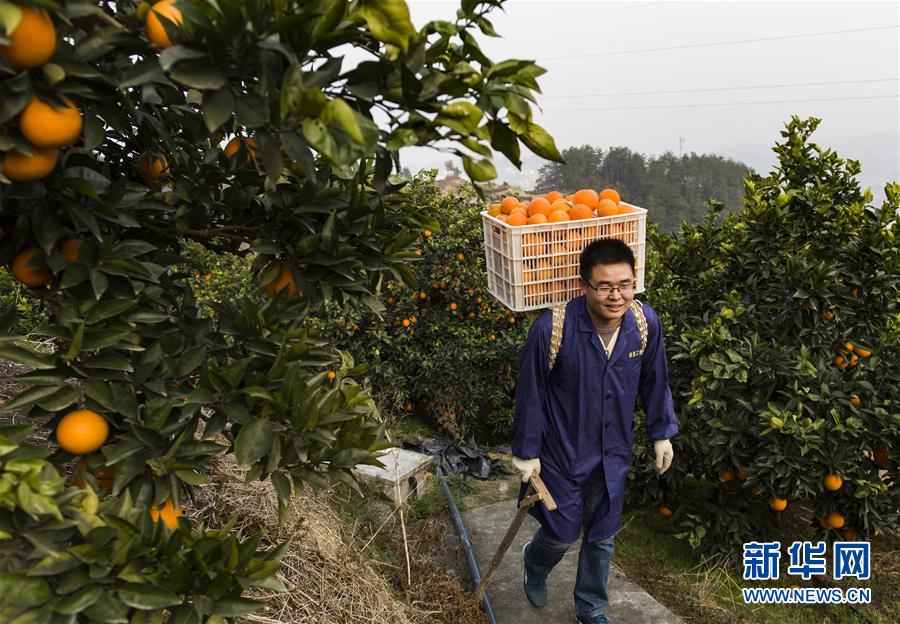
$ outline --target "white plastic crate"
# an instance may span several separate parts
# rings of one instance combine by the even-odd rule
[[[520,312],[548,307],[555,303],[568,301],[582,294],[579,263],[581,251],[593,240],[618,237],[631,247],[635,257],[635,268],[637,279],[636,292],[643,292],[645,271],[646,209],[626,204],[637,211],[626,214],[562,222],[520,226],[511,226],[483,211],[484,241],[489,292],[513,311]]]

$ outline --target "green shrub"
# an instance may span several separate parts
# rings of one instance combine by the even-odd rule
[[[900,250],[895,241],[900,184],[886,185],[887,202],[880,208],[869,205],[872,193],[861,191],[855,178],[859,165],[809,141],[819,121],[793,119],[782,134],[786,142],[776,145],[780,165],[766,177],[751,175],[745,181],[744,213],[727,215],[721,227],[715,224],[722,205],[714,203],[703,225],[684,224],[678,234],[651,237],[650,242],[660,255],[659,271],[648,282],[666,327],[671,381],[681,432],[675,440],[675,467],[659,480],[639,457],[632,495],[642,502],[667,505],[676,512],[672,520],[696,549],[734,555],[746,540],[772,538],[777,524],[767,503],[770,498],[788,499],[788,514],[803,506],[812,510],[810,523],[824,539],[842,536],[837,528],[821,526],[819,520],[834,511],[844,518],[844,535],[865,537],[897,526],[900,490],[897,486],[900,427],[896,407],[900,401]],[[823,478],[831,472],[842,476],[843,486],[835,492],[824,489]]]

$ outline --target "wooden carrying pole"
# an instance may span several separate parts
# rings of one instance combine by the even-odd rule
[[[518,532],[528,510],[531,506],[540,501],[549,512],[557,508],[556,504],[540,477],[534,472],[529,480],[529,485],[525,497],[521,500],[516,514],[497,550],[486,573],[474,591],[473,596],[476,602],[480,602],[484,593],[494,576],[504,555]]]

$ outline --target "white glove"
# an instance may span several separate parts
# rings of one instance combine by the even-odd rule
[[[522,473],[521,480],[523,483],[527,483],[531,477],[533,473],[539,475],[541,467],[539,458],[525,459],[513,456],[512,461],[514,468]]]
[[[658,474],[662,474],[671,467],[674,455],[673,448],[670,441],[668,439],[664,440],[658,440],[654,442],[655,453],[656,457],[655,468]]]

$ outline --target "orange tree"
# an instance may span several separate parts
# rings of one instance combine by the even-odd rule
[[[885,187],[887,201],[880,207],[871,205],[871,192],[861,190],[855,178],[861,166],[811,142],[810,137],[820,120],[792,118],[775,148],[780,164],[767,176],[750,175],[745,181],[744,210],[715,225],[722,206],[714,203],[704,224],[684,224],[678,234],[651,237],[661,265],[652,275],[649,290],[657,300],[669,336],[667,346],[681,432],[676,439],[676,463],[662,480],[644,472],[636,476],[643,487],[631,489],[646,501],[675,510],[673,521],[696,548],[735,555],[746,540],[772,538],[780,512],[807,508],[812,526],[826,538],[864,538],[897,526],[900,491],[897,485],[900,438],[900,319],[900,250],[895,241],[900,190],[896,182]]]
[[[384,280],[410,278],[411,244],[432,218],[410,203],[393,174],[401,147],[439,143],[461,156],[472,180],[490,179],[492,147],[518,163],[520,141],[542,156],[559,158],[551,138],[531,120],[530,102],[541,69],[526,60],[494,63],[481,52],[473,33],[494,34],[485,13],[500,2],[464,0],[454,21],[434,21],[415,31],[402,0],[284,2],[248,0],[89,3],[46,0],[0,6],[0,258],[13,276],[46,304],[49,319],[33,332],[55,346],[50,353],[36,351],[17,335],[15,314],[2,316],[0,356],[33,368],[17,380],[30,386],[4,406],[54,430],[52,453],[26,441],[26,428],[0,429],[0,620],[25,622],[116,621],[219,621],[248,612],[257,605],[240,594],[253,585],[273,586],[280,551],[257,551],[259,535],[241,541],[229,527],[210,532],[181,516],[192,487],[206,483],[210,457],[232,454],[248,480],[270,480],[283,513],[299,482],[325,483],[327,477],[354,484],[350,469],[386,445],[373,403],[355,379],[365,365],[338,367],[342,355],[303,323],[308,310],[328,301],[375,307]],[[201,315],[181,252],[187,242],[221,253],[254,254],[255,294],[217,302]],[[66,487],[59,472],[77,455],[81,488]]]
[[[524,338],[525,315],[512,312],[488,293],[481,215],[486,203],[467,188],[443,193],[435,183],[436,170],[420,172],[406,188],[411,201],[435,220],[435,225],[421,231],[414,245],[413,278],[405,282],[391,280],[384,289],[385,312],[349,313],[333,305],[320,321],[336,342],[356,357],[369,359],[368,379],[378,404],[385,412],[399,416],[414,414],[436,426],[440,432],[459,440],[473,433],[506,439],[512,420],[512,395]]]

